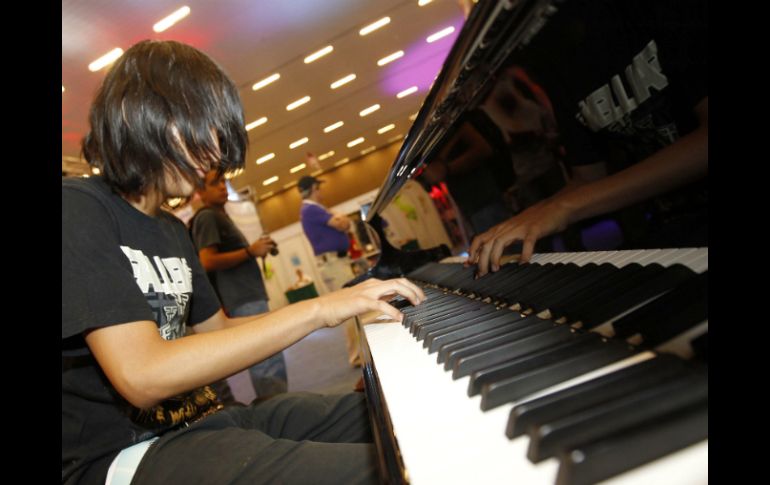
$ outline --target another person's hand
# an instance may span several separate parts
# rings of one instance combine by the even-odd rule
[[[521,213],[491,228],[473,239],[469,252],[469,257],[465,265],[478,264],[477,276],[483,276],[489,271],[499,271],[501,257],[505,248],[518,241],[523,241],[522,253],[518,262],[525,263],[530,261],[536,241],[541,238],[565,230],[569,222],[569,210],[556,199],[542,201]]]
[[[278,245],[268,236],[264,236],[259,239],[251,244],[249,248],[249,252],[253,255],[260,257],[266,256],[271,249]]]
[[[320,304],[319,317],[327,326],[332,327],[337,325],[351,317],[371,311],[379,311],[398,321],[402,321],[402,313],[386,301],[397,295],[405,296],[414,306],[422,303],[426,298],[422,290],[405,278],[382,280],[372,278],[352,287],[339,290],[317,298]]]

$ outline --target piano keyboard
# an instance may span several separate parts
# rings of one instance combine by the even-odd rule
[[[366,387],[376,428],[390,435],[392,443],[378,436],[380,452],[395,455],[384,459],[401,466],[401,472],[385,471],[389,483],[435,484],[508,483],[575,485],[591,483],[707,483],[708,444],[707,303],[708,248],[538,254],[529,265],[506,265],[497,273],[473,280],[473,270],[458,263],[424,265],[408,277],[424,287],[428,300],[416,308],[403,301],[404,326],[385,323],[364,325]]]

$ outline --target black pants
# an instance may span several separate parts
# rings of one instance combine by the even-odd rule
[[[373,445],[364,395],[360,393],[326,396],[307,393],[289,393],[247,406],[229,407],[190,426],[164,435],[150,447],[138,467],[131,485],[182,483],[187,484],[233,484],[377,484],[376,453]]]

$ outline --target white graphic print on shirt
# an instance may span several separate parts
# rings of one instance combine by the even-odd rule
[[[135,281],[146,298],[153,311],[161,336],[168,341],[184,335],[187,316],[188,303],[192,292],[192,272],[185,259],[176,257],[162,258],[153,255],[152,260],[140,250],[135,249],[121,245],[121,249],[128,258],[132,268]]]

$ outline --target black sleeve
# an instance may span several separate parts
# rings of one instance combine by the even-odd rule
[[[213,211],[202,209],[194,218],[192,222],[191,232],[194,244],[198,251],[209,246],[219,245],[221,241],[219,230],[216,217]]]
[[[79,190],[62,188],[62,338],[73,336],[88,329],[135,321],[154,320],[152,312],[135,281],[129,261],[120,249],[116,222],[105,207],[92,196]]]

